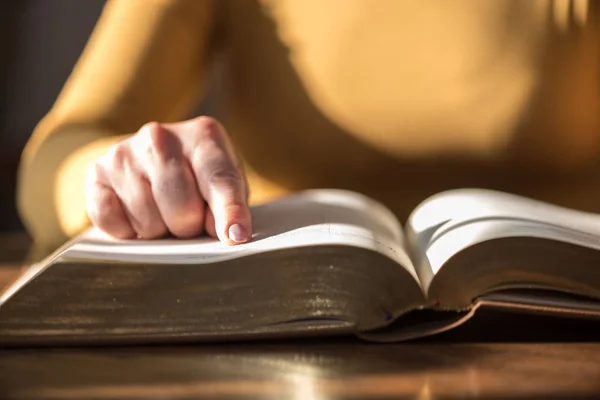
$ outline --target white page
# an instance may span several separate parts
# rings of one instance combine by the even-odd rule
[[[425,244],[440,235],[458,225],[478,220],[497,219],[513,219],[536,222],[572,230],[600,237],[600,215],[578,211],[506,193],[480,189],[462,189],[441,193],[432,197],[418,206],[408,220],[407,229],[412,235],[419,237],[420,247],[425,248]]]
[[[194,264],[211,263],[269,251],[306,246],[327,245],[342,245],[353,246],[377,251],[391,258],[405,267],[418,280],[413,266],[403,246],[403,236],[401,227],[391,212],[379,203],[356,193],[339,190],[313,190],[299,193],[269,204],[252,207],[253,229],[253,240],[245,244],[229,246],[210,238],[187,240],[166,239],[149,241],[143,240],[117,240],[109,237],[97,230],[90,230],[65,253],[67,257],[88,259],[137,262]]]
[[[436,235],[426,250],[426,255],[434,274],[456,253],[475,244],[496,239],[511,237],[531,237],[552,240],[600,250],[600,237],[560,227],[556,225],[549,225],[534,221],[510,219],[499,219],[479,220],[456,226],[452,229],[445,230],[443,234]]]
[[[446,259],[464,248],[486,239],[519,235],[542,237],[551,236],[556,239],[574,241],[580,244],[593,245],[595,238],[600,238],[600,215],[573,210],[515,195],[485,189],[460,189],[441,193],[432,197],[421,203],[410,216],[406,228],[408,240],[417,257],[424,261],[415,266],[423,282],[428,282]],[[460,226],[477,223],[468,233],[461,228],[461,232],[446,238],[445,236]],[[504,221],[485,225],[484,221]],[[435,250],[431,248],[435,242]]]

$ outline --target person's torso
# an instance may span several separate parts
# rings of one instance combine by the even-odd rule
[[[251,169],[283,191],[317,187],[341,187],[362,191],[380,199],[404,216],[422,197],[443,189],[464,186],[484,186],[538,196],[528,180],[551,186],[561,173],[580,175],[595,167],[599,144],[598,47],[596,12],[588,1],[432,0],[266,0],[230,2],[223,19],[230,51],[229,78],[230,133]],[[538,174],[553,182],[544,184]]]

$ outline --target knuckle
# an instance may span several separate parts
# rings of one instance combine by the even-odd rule
[[[207,117],[203,116],[197,118],[198,130],[201,140],[207,140],[220,143],[223,139],[223,133],[220,127],[220,123],[215,119],[211,117]]]
[[[132,232],[128,221],[123,213],[121,204],[115,192],[111,190],[99,190],[97,189],[92,191],[91,196],[87,202],[87,213],[93,225],[112,236],[125,238],[131,236]]]
[[[215,118],[208,116],[200,116],[195,119],[195,121],[199,126],[201,128],[204,130],[210,130],[219,129],[219,123]]]
[[[96,194],[88,203],[87,211],[90,218],[94,223],[96,225],[102,229],[107,228],[114,225],[115,219],[119,218],[120,212],[120,205],[115,195],[106,191]]]
[[[244,182],[243,178],[239,172],[234,168],[219,168],[212,171],[207,177],[207,182],[212,186],[223,186],[223,185],[235,187],[236,189]]]
[[[131,212],[135,214],[140,216],[139,220],[141,224],[145,227],[151,225],[153,220],[151,217],[155,207],[154,205],[154,201],[150,194],[145,193],[141,193],[137,191],[132,193],[129,201],[131,210]]]
[[[167,179],[161,179],[152,183],[158,196],[167,196],[174,198],[189,197],[195,188],[195,183],[180,171],[173,171]]]
[[[142,126],[136,135],[141,143],[143,143],[146,147],[150,148],[160,146],[164,141],[166,136],[168,136],[168,130],[164,129],[160,123],[154,122],[149,122]]]
[[[179,152],[180,143],[174,133],[159,123],[155,122],[145,124],[138,132],[136,140],[136,146],[141,146],[137,150],[141,153],[145,154],[159,161],[168,161],[176,157]]]
[[[99,181],[104,171],[102,166],[99,160],[95,160],[95,161],[91,163],[87,166],[86,175],[86,182],[88,185],[96,182]]]
[[[149,238],[159,236],[165,233],[166,229],[159,213],[151,190],[147,188],[140,187],[139,190],[135,190],[130,192],[125,202],[130,213],[131,221],[135,229],[141,236]]]
[[[119,210],[120,204],[119,204],[115,194],[107,192],[104,192],[99,195],[96,200],[95,208],[100,219],[106,219],[116,215]]]
[[[140,218],[136,220],[136,224],[135,228],[139,235],[145,238],[154,238],[162,236],[166,233],[166,228],[162,222],[154,219],[146,218]]]
[[[236,169],[220,169],[209,175],[207,181],[208,188],[211,196],[215,196],[220,199],[219,202],[224,206],[241,206],[245,205],[246,192],[244,188],[244,179]]]
[[[140,132],[141,132],[145,131],[150,133],[153,132],[161,130],[162,126],[159,122],[155,121],[151,121],[142,125],[139,131]]]
[[[106,157],[107,161],[108,167],[114,170],[119,170],[123,168],[127,164],[129,156],[129,148],[125,143],[121,142],[114,145],[109,149]]]

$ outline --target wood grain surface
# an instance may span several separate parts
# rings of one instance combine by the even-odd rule
[[[579,321],[534,320],[530,317],[504,319],[500,316],[489,315],[478,323],[439,337],[416,342],[382,345],[364,343],[352,338],[294,341],[240,343],[187,346],[42,348],[0,350],[0,399],[165,399],[220,398],[321,399],[376,398],[454,399],[467,398],[490,399],[514,398],[523,399],[585,399],[600,398],[600,329],[598,325]],[[19,260],[0,265],[0,287],[13,279],[20,269]]]
[[[372,345],[339,339],[325,342],[304,342],[137,348],[47,349],[8,351],[0,352],[0,385],[3,399],[104,399],[289,398],[300,399],[381,398],[454,399],[465,398],[498,399],[504,398],[559,399],[597,398],[600,394],[600,345],[575,343],[409,343],[389,345]]]

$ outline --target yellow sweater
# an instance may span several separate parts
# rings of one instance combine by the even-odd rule
[[[24,222],[38,242],[54,245],[87,226],[83,193],[86,165],[123,135],[131,134],[147,121],[175,121],[187,117],[213,77],[214,65],[220,65],[219,104],[220,116],[248,167],[254,203],[296,190],[317,187],[342,187],[363,192],[384,202],[403,219],[424,196],[452,187],[477,186],[511,191],[578,208],[600,211],[600,177],[596,175],[600,143],[599,98],[599,10],[596,2],[581,0],[451,0],[233,0],[111,0],[55,105],[38,126],[23,155],[19,179],[19,207]]]

